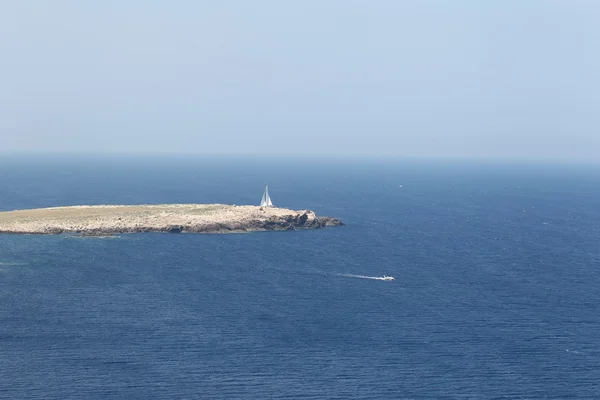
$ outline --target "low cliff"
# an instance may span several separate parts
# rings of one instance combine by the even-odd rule
[[[315,213],[309,210],[297,211],[275,207],[241,206],[217,204],[169,204],[167,205],[148,205],[118,206],[110,205],[61,207],[0,212],[0,233],[21,234],[50,234],[73,233],[88,235],[100,235],[143,232],[200,233],[227,233],[276,230],[313,229],[344,225],[339,219],[330,217],[317,217]]]

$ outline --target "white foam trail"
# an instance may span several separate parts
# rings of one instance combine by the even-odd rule
[[[385,278],[387,277],[368,276],[351,274],[338,274],[338,276],[363,279],[380,280],[386,281],[391,280],[390,277]]]

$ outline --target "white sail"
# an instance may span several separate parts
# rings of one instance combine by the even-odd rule
[[[269,195],[268,190],[268,185],[265,190],[265,195],[266,205],[269,206],[273,206],[273,204]]]
[[[268,190],[268,186],[266,186],[265,191],[263,194],[261,201],[260,206],[265,206],[269,207],[274,205],[273,204],[269,195]]]

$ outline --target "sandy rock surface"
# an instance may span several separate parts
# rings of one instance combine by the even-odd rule
[[[275,207],[241,206],[218,204],[167,204],[163,205],[109,205],[60,207],[0,212],[0,233],[25,234],[46,234],[75,233],[95,235],[142,232],[181,232],[218,233],[272,230],[310,229],[344,225],[339,219],[327,217],[317,217],[314,212],[309,210],[297,211]]]

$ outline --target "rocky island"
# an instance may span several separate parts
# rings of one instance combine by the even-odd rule
[[[235,233],[256,231],[312,229],[344,225],[339,219],[328,217],[317,217],[315,213],[309,210],[297,211],[277,207],[243,206],[216,204],[167,204],[163,205],[107,205],[58,207],[0,212],[0,233],[11,234],[60,234],[67,233],[87,235],[108,235],[126,233],[151,232],[187,233]]]

